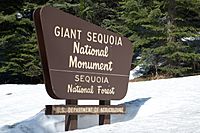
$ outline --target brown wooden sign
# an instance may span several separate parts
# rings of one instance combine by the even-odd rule
[[[131,43],[128,39],[119,35],[104,29],[64,12],[51,7],[45,7],[36,10],[34,14],[34,20],[36,27],[40,53],[44,71],[45,83],[48,94],[53,98],[60,99],[86,99],[109,100],[121,99],[126,95],[127,89],[132,56]]]
[[[46,105],[46,109],[45,114],[48,115],[68,115],[85,114],[91,115],[104,114],[123,114],[125,113],[125,109],[124,105]]]

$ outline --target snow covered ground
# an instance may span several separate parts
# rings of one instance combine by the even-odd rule
[[[112,115],[111,122],[113,124],[100,126],[95,126],[98,122],[98,116],[84,115],[79,116],[79,130],[70,131],[70,133],[136,133],[200,133],[200,76],[192,76],[190,77],[178,78],[150,81],[129,83],[128,91],[126,96],[124,99],[117,101],[112,101],[112,104],[119,104],[124,103],[126,106],[126,114],[122,115]],[[46,104],[63,104],[64,100],[53,100],[46,93],[44,85],[0,85],[0,133],[48,133],[63,132],[64,128],[64,116],[45,116],[43,110]],[[86,100],[84,101],[79,101],[79,104],[96,104],[97,101]]]

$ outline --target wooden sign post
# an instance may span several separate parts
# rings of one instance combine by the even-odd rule
[[[77,125],[78,119],[77,115],[69,115],[65,114],[65,131],[73,130],[77,129]],[[76,100],[66,100],[66,105],[77,105],[78,101]]]
[[[39,49],[41,58],[46,89],[49,96],[55,99],[62,99],[66,100],[66,107],[61,107],[52,105],[47,107],[46,112],[47,114],[51,114],[51,109],[62,109],[60,111],[62,115],[66,115],[66,130],[77,128],[77,114],[88,112],[88,114],[96,114],[91,112],[92,111],[99,115],[99,125],[110,123],[110,114],[116,114],[121,113],[120,110],[125,110],[120,107],[122,106],[117,107],[110,104],[110,100],[120,100],[126,95],[132,58],[131,42],[126,38],[117,34],[85,21],[81,19],[59,10],[51,7],[43,7],[35,10],[34,15],[34,19],[37,35]],[[84,107],[77,105],[77,100],[84,99],[99,100],[99,107]],[[70,113],[71,110],[75,111],[74,113]]]
[[[110,115],[108,114],[106,115],[99,115],[99,125],[110,124]],[[99,103],[99,105],[110,105],[110,100],[100,100]],[[123,113],[124,113],[124,112],[123,111]]]

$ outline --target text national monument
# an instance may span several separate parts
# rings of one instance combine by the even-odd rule
[[[42,62],[45,84],[48,95],[55,99],[66,99],[66,105],[46,105],[46,114],[66,115],[67,121],[65,126],[69,126],[65,129],[76,129],[76,123],[73,128],[72,118],[76,122],[77,118],[77,114],[100,114],[99,119],[100,123],[104,124],[106,120],[109,121],[109,114],[119,114],[124,113],[125,107],[122,105],[110,105],[110,100],[120,100],[126,95],[127,91],[130,67],[131,67],[132,53],[131,42],[126,38],[117,34],[90,23],[79,18],[59,10],[52,7],[45,7],[34,10],[34,20],[36,28],[40,54]],[[100,105],[77,105],[77,100],[81,99],[94,100],[100,100]],[[70,123],[72,127],[70,128]]]

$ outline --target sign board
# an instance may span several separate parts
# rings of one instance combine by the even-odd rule
[[[46,105],[46,107],[45,114],[49,115],[63,115],[70,114],[68,115],[85,114],[95,115],[98,114],[124,114],[125,112],[125,106],[123,105]]]
[[[45,7],[36,10],[34,14],[34,20],[36,27],[39,44],[40,55],[41,55],[44,72],[45,83],[48,94],[53,98],[60,99],[85,99],[108,100],[113,100],[122,99],[126,95],[129,77],[132,55],[131,42],[126,38],[97,26],[72,15],[51,7]]]

